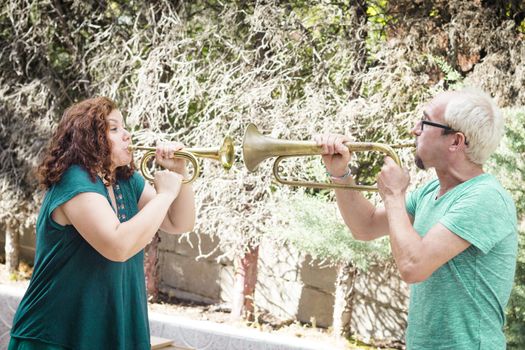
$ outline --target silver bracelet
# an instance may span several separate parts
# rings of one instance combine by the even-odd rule
[[[333,175],[327,171],[326,172],[327,175],[331,178],[335,180],[342,180],[347,178],[351,175],[350,168],[347,168],[347,170],[344,175],[338,176]]]

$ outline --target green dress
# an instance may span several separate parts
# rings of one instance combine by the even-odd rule
[[[38,218],[36,230],[37,239],[34,271],[28,288],[14,317],[11,337],[17,340],[33,340],[70,349],[125,350],[138,349],[150,349],[150,340],[147,307],[147,299],[143,263],[143,250],[124,262],[113,262],[104,257],[88,244],[73,226],[60,226],[51,217],[53,210],[78,194],[85,192],[96,192],[109,200],[108,191],[99,177],[92,181],[87,171],[79,166],[71,166],[63,175],[60,181],[51,187],[46,194]],[[138,212],[138,202],[144,187],[144,179],[136,172],[129,180],[120,179],[114,186],[118,217],[121,222],[128,220]]]

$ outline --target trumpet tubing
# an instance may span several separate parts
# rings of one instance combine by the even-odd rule
[[[249,124],[245,132],[243,144],[243,157],[245,165],[250,172],[255,171],[260,163],[266,159],[272,157],[277,157],[274,163],[273,172],[277,182],[288,185],[309,187],[316,188],[346,188],[364,191],[377,191],[377,187],[365,185],[351,185],[294,181],[289,181],[282,178],[279,174],[279,163],[286,158],[293,157],[319,155],[323,154],[323,147],[311,141],[292,141],[276,139],[262,135],[254,124]],[[370,142],[347,142],[345,144],[351,152],[376,151],[381,152],[390,157],[401,167],[401,162],[394,149],[411,147],[415,147],[415,142],[414,141],[392,145]]]
[[[200,175],[200,167],[197,158],[205,158],[219,161],[221,165],[225,170],[229,170],[232,166],[235,160],[235,151],[233,141],[230,137],[225,137],[221,146],[220,147],[206,148],[189,148],[174,152],[173,157],[185,159],[191,163],[194,169],[193,176],[189,179],[183,180],[183,183],[191,183]],[[129,146],[130,151],[145,151],[139,163],[139,168],[143,176],[150,181],[153,181],[153,177],[147,166],[149,160],[155,157],[156,148],[147,146],[133,146]]]

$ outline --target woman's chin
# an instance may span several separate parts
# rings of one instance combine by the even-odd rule
[[[122,167],[131,165],[132,160],[131,157],[127,160],[123,159],[119,162],[117,163],[116,167],[119,168],[117,167]]]

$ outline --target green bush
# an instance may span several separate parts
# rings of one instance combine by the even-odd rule
[[[328,264],[335,264],[340,262],[349,263],[361,270],[366,270],[371,263],[383,263],[391,259],[389,244],[387,238],[366,242],[354,239],[339,214],[337,207],[334,202],[328,201],[322,196],[314,196],[299,192],[289,200],[280,202],[280,219],[286,222],[285,230],[282,225],[270,231],[276,240],[290,243],[300,251],[308,253],[315,258]]]
[[[519,230],[519,238],[518,259],[514,286],[506,314],[507,318],[506,331],[509,349],[525,349],[525,343],[525,228],[525,162],[524,158],[525,150],[525,108],[511,109],[503,111],[506,117],[506,133],[502,145],[496,154],[491,158],[489,166],[489,171],[496,175],[514,198],[516,204],[518,216]]]

